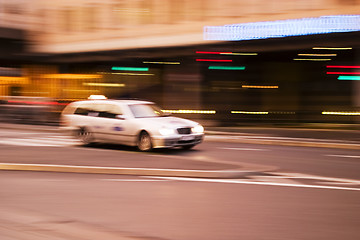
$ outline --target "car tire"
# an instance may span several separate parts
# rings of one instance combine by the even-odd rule
[[[77,132],[77,138],[85,145],[91,145],[93,143],[94,139],[93,134],[85,127],[81,127]]]
[[[151,151],[153,147],[152,144],[151,138],[149,134],[145,131],[141,131],[143,132],[140,132],[137,143],[137,147],[139,151],[146,152]]]

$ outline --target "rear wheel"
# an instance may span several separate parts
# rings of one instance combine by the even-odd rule
[[[77,135],[78,139],[85,145],[91,145],[89,144],[93,143],[94,138],[93,135],[87,128],[83,127],[78,130]]]
[[[150,135],[147,132],[143,131],[139,134],[139,135],[137,143],[137,148],[141,151],[148,151],[152,150],[152,144]]]

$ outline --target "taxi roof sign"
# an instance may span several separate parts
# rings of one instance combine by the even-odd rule
[[[103,95],[91,95],[87,98],[90,100],[103,100],[107,99],[107,97]]]

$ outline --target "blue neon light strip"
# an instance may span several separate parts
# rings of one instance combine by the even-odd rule
[[[339,75],[338,80],[360,80],[360,76],[340,76]]]
[[[112,67],[112,70],[128,71],[149,71],[149,68],[135,67]]]
[[[292,36],[310,35],[343,32],[349,32],[360,31],[360,15],[336,15],[332,16],[324,16],[313,18],[307,18],[283,20],[263,22],[245,23],[220,26],[204,26],[204,40],[210,40],[236,41],[243,40],[261,39],[272,38],[278,38]]]
[[[245,70],[245,67],[243,66],[209,66],[208,69],[213,70]]]

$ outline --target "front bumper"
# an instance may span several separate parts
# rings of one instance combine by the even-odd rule
[[[156,148],[168,148],[181,146],[185,146],[196,145],[202,142],[204,138],[204,134],[190,134],[188,135],[179,135],[166,137],[164,136],[159,136],[153,137],[153,147]]]

